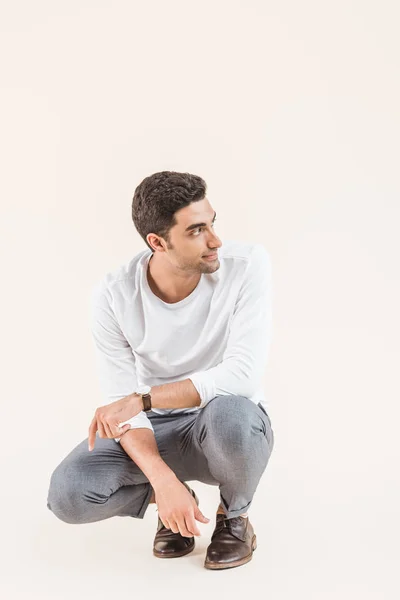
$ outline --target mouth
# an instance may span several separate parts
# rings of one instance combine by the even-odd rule
[[[204,258],[211,261],[212,260],[214,260],[218,258],[218,254],[216,253],[213,254],[205,255]]]

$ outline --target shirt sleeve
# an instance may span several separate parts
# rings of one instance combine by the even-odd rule
[[[243,281],[237,298],[231,323],[227,345],[221,362],[215,366],[206,370],[196,372],[188,376],[198,392],[201,400],[200,409],[204,407],[210,400],[219,395],[237,395],[251,398],[261,386],[264,371],[268,358],[272,335],[272,272],[270,256],[266,249],[260,244],[254,244],[246,269]]]
[[[92,336],[94,342],[96,363],[101,391],[107,404],[133,393],[137,388],[137,381],[135,359],[131,347],[123,334],[108,300],[104,290],[100,291],[97,285],[91,294],[90,313],[90,325]],[[143,410],[137,415],[122,423],[130,423],[131,429],[138,428],[146,428],[154,430],[150,420]],[[118,443],[121,438],[113,438]]]

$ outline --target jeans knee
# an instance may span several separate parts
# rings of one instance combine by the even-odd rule
[[[251,413],[252,403],[248,398],[235,395],[226,395],[217,397],[205,407],[209,409],[209,421],[212,425],[215,424],[222,425],[223,429],[227,431],[233,428],[237,431],[248,432],[248,425],[251,418]]]
[[[57,502],[51,501],[51,503],[48,498],[47,504],[47,508],[59,519],[66,523],[71,524],[77,524],[81,522],[78,519],[70,514],[66,508],[65,504]]]
[[[78,516],[73,509],[74,503],[72,487],[70,484],[70,477],[66,469],[59,465],[53,473],[50,479],[50,483],[47,498],[47,508],[52,511],[55,516],[66,523],[75,524],[80,522]]]
[[[222,450],[230,452],[241,451],[248,447],[252,440],[253,416],[249,399],[245,397],[229,395],[225,395],[217,397],[205,407],[208,411],[202,434],[204,440],[208,434],[210,440],[212,439]]]
[[[240,455],[252,455],[255,450],[259,453],[260,449],[265,443],[270,447],[270,435],[264,422],[263,415],[257,406],[246,397],[235,395],[225,395],[214,398],[204,409],[204,418],[199,434],[199,441],[205,450],[209,449],[214,451],[236,457]]]

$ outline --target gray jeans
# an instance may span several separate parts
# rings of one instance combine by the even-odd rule
[[[181,482],[195,480],[211,485],[219,486],[221,502],[227,517],[232,518],[248,510],[261,477],[267,465],[274,443],[274,437],[270,419],[262,405],[240,396],[215,396],[202,410],[195,413],[176,413],[172,415],[161,415],[151,412],[147,413],[152,423],[159,453]],[[99,521],[115,516],[128,516],[136,518],[143,518],[154,490],[143,472],[115,439],[96,437],[95,448],[89,453],[87,437],[64,458],[51,475],[47,501],[47,506],[57,517],[66,522],[75,524]]]

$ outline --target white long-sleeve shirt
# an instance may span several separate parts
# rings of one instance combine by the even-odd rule
[[[161,414],[192,413],[202,409],[210,400],[219,395],[242,395],[256,403],[261,402],[268,412],[268,405],[263,388],[263,375],[269,352],[272,334],[272,275],[270,255],[262,244],[228,240],[218,250],[220,266],[214,273],[202,274],[196,288],[183,300],[173,303],[166,303],[152,292],[147,279],[147,268],[152,253],[150,249],[143,250],[121,267],[109,273],[94,287],[90,299],[90,314],[91,330],[94,342],[101,390],[107,404],[133,393],[141,383],[154,386],[190,378],[199,394],[202,403],[195,407],[168,409],[152,408],[152,412]],[[124,423],[130,423],[131,428],[146,427],[154,431],[146,412],[142,411]]]

